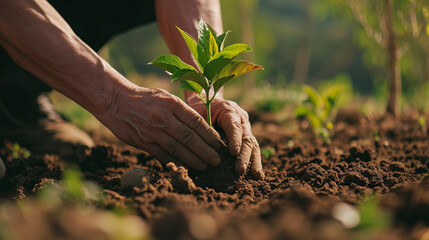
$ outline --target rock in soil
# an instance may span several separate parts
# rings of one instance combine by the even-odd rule
[[[141,188],[150,180],[150,176],[148,172],[146,170],[139,168],[134,168],[129,171],[122,176],[120,183],[121,189],[129,189],[135,187]]]

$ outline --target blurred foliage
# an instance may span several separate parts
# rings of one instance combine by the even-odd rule
[[[391,214],[383,210],[379,205],[379,200],[375,196],[371,196],[368,200],[361,202],[358,208],[360,215],[360,224],[356,228],[356,230],[365,230],[372,229],[381,230],[385,229],[389,227],[391,223]]]
[[[256,85],[264,83],[286,85],[292,81],[296,57],[297,47],[300,43],[302,33],[302,7],[298,1],[266,0],[245,0],[241,1],[235,0],[229,1],[221,0],[224,25],[224,29],[231,29],[233,33],[227,43],[238,42],[245,42],[255,47],[254,60],[267,68],[265,72],[256,72]],[[311,58],[307,82],[316,82],[334,77],[340,73],[348,74],[359,91],[366,93],[370,93],[372,83],[369,70],[363,65],[360,48],[353,43],[350,24],[340,19],[335,19],[331,12],[331,7],[327,7],[321,0],[311,1],[312,33],[312,44]],[[127,76],[135,71],[141,74],[155,73],[160,74],[161,72],[155,69],[149,69],[146,63],[160,54],[167,54],[168,50],[155,24],[150,25],[136,29],[113,40],[108,45],[104,55],[114,67]],[[242,17],[248,14],[241,11],[246,11],[252,17],[250,25],[243,24]],[[253,40],[242,39],[244,32],[253,32]],[[232,83],[232,85],[242,88],[242,83]],[[243,4],[250,7],[242,8]]]
[[[15,159],[23,158],[25,159],[31,156],[31,152],[27,149],[21,146],[17,143],[15,143],[13,144],[12,153],[12,158]]]
[[[75,167],[67,167],[64,171],[62,181],[58,182],[49,182],[45,185],[37,192],[39,200],[43,203],[50,205],[61,205],[69,202],[82,204],[86,205],[87,202],[102,204],[103,202],[103,194],[99,186],[92,182],[84,180],[81,172]]]
[[[321,137],[326,142],[330,142],[330,130],[334,128],[331,120],[336,109],[341,90],[341,87],[334,85],[328,88],[324,92],[320,93],[314,88],[308,85],[303,86],[303,90],[306,95],[305,100],[295,110],[296,117],[303,117],[307,119],[316,135]]]
[[[341,90],[348,93],[342,95],[338,102],[338,106],[344,106],[353,97],[365,98],[358,103],[366,104],[365,113],[375,112],[385,105],[387,97],[386,51],[380,43],[382,28],[379,17],[381,1],[365,0],[305,0],[295,1],[273,0],[221,0],[224,29],[231,29],[233,33],[226,43],[243,42],[253,46],[254,52],[243,55],[244,60],[256,62],[264,67],[266,71],[260,71],[230,83],[224,97],[238,102],[242,105],[254,107],[267,112],[279,111],[286,105],[295,103],[284,89],[295,88],[297,84],[303,83],[315,86],[322,90],[332,85],[344,85]],[[398,43],[401,50],[401,65],[403,84],[403,106],[416,108],[422,111],[428,110],[427,95],[429,91],[429,19],[429,0],[395,0],[395,29],[398,35]],[[168,79],[164,77],[161,70],[148,66],[147,62],[162,54],[170,54],[155,22],[132,30],[113,39],[100,51],[101,56],[108,60],[110,64],[132,81],[142,86],[163,88],[179,96],[183,96],[178,84],[174,84],[174,88],[170,87]],[[68,105],[72,110],[65,113],[82,127],[88,129],[86,121],[89,113]],[[272,94],[260,93],[252,89],[266,88],[267,85],[271,86]],[[295,82],[298,70],[305,73],[305,79]],[[376,98],[369,101],[368,96]],[[281,93],[273,94],[277,89]]]
[[[273,147],[265,147],[261,149],[261,153],[264,158],[268,160],[274,155],[276,151],[275,150]]]

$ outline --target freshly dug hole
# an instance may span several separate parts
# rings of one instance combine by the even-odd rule
[[[226,148],[223,148],[217,151],[221,158],[221,164],[217,167],[213,167],[209,166],[206,171],[200,172],[202,171],[190,170],[189,175],[197,186],[204,188],[208,187],[213,189],[219,192],[233,193],[236,189],[237,181],[241,177],[236,173],[234,168],[235,158],[231,156]]]

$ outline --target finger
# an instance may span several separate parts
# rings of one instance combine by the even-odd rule
[[[175,119],[163,130],[178,141],[190,150],[200,158],[203,161],[207,163],[212,166],[219,166],[221,162],[221,158],[220,157],[213,148],[208,145],[202,138],[186,125],[176,119]]]
[[[187,164],[192,168],[200,171],[204,171],[207,167],[207,164],[205,163],[201,160],[191,151],[183,145],[178,141],[164,132],[160,132],[158,135],[158,144],[162,149],[170,154],[170,155]]]
[[[250,171],[251,171],[253,177],[257,179],[264,179],[265,175],[263,172],[262,167],[261,154],[259,145],[255,138],[255,144],[252,153],[250,163],[251,161],[251,167]]]
[[[186,168],[188,168],[188,166],[174,157],[169,154],[160,147],[159,146],[154,144],[146,143],[144,147],[140,147],[143,149],[153,156],[156,159],[164,165],[164,166],[170,162],[172,162],[177,166],[182,166]]]
[[[242,141],[242,144],[241,151],[235,162],[235,168],[236,172],[240,175],[244,174],[248,167],[251,157],[252,152],[254,147],[254,144],[251,137],[244,137]]]
[[[224,131],[225,132],[228,143],[228,147],[229,153],[233,156],[237,156],[239,155],[242,143],[243,134],[241,116],[238,114],[233,112],[229,112],[224,114],[220,113],[218,117],[219,121],[220,121],[219,124]]]
[[[176,118],[186,125],[196,133],[209,145],[215,148],[215,149],[219,149],[223,146],[220,135],[212,128],[208,124],[195,110],[188,106],[183,103],[181,108],[174,108],[174,114]]]

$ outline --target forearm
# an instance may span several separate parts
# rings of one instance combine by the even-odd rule
[[[80,39],[76,35],[65,21],[47,1],[41,0],[16,0],[12,1],[0,0],[0,43],[14,60],[22,67],[56,90],[71,98],[96,116],[102,114],[108,108],[118,89],[130,88],[134,86],[115,70]]]
[[[156,0],[156,9],[158,24],[161,32],[172,54],[179,56],[182,60],[198,68],[198,66],[179,32],[176,27],[177,26],[183,30],[191,34],[196,41],[198,38],[198,23],[201,18],[210,25],[219,34],[223,32],[220,4],[218,0],[183,0],[179,1],[163,0]],[[185,91],[185,101],[188,103],[196,97],[193,92]],[[217,97],[223,97],[223,91],[221,90],[217,95]]]

